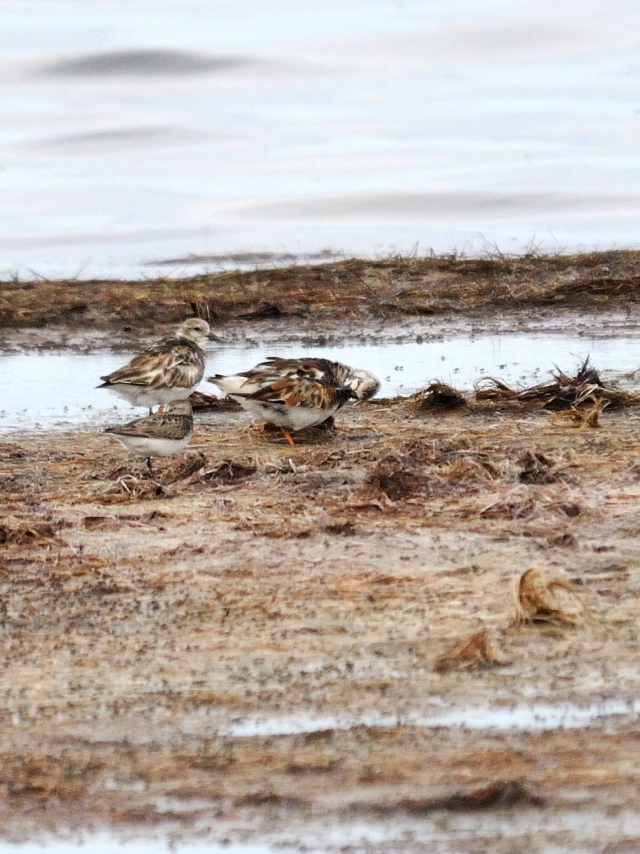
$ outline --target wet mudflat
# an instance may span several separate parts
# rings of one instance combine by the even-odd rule
[[[69,829],[109,827],[116,833],[168,838],[329,850],[404,851],[597,851],[640,836],[631,814],[638,809],[637,715],[640,684],[638,621],[640,468],[640,412],[634,407],[602,411],[598,427],[520,400],[485,400],[454,408],[421,409],[416,400],[397,399],[344,408],[333,431],[312,430],[292,449],[276,435],[253,429],[243,413],[228,412],[198,423],[189,454],[157,465],[154,478],[99,433],[5,435],[0,451],[2,494],[0,734],[0,832],[10,840]],[[530,567],[569,581],[584,612],[573,622],[514,623],[514,584]],[[486,630],[494,656],[446,657],[467,638]]]
[[[270,851],[522,852],[631,850],[640,843],[638,815],[639,605],[640,414],[636,384],[614,394],[586,377],[572,407],[558,408],[554,391],[522,394],[516,356],[504,359],[506,384],[485,382],[459,406],[447,390],[412,397],[392,379],[383,399],[341,410],[334,429],[309,431],[293,448],[228,406],[200,413],[189,453],[157,464],[153,477],[108,437],[79,419],[62,430],[2,431],[0,450],[0,834],[7,844],[60,837],[71,847],[82,835],[91,850],[149,850],[149,844],[195,851],[204,844],[242,854]],[[212,373],[234,347],[242,359],[273,345],[318,348],[411,346],[410,362],[423,345],[481,336],[547,335],[527,375],[529,384],[546,381],[554,362],[567,371],[597,348],[602,367],[634,374],[640,256],[636,252],[515,260],[412,259],[139,283],[13,283],[3,289],[0,309],[2,359],[128,352],[193,312],[208,317],[222,340]],[[547,342],[571,335],[575,352],[554,356]],[[461,377],[444,371],[423,381]]]

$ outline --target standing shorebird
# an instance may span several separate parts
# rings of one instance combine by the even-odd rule
[[[341,363],[319,358],[286,359],[275,357],[270,357],[250,370],[233,375],[216,375],[207,379],[241,404],[254,418],[272,423],[279,427],[289,443],[295,444],[290,432],[317,425],[325,421],[347,403],[371,398],[381,386],[379,380],[369,372],[355,369]]]
[[[146,457],[149,471],[152,471],[151,457],[156,456],[168,456],[180,452],[186,448],[191,440],[193,431],[193,416],[190,403],[186,400],[172,402],[164,406],[163,411],[154,413],[146,417],[137,419],[120,426],[107,428],[104,432],[116,438],[130,453]]]
[[[192,318],[183,322],[174,335],[162,339],[136,356],[125,366],[102,378],[104,382],[98,386],[116,394],[135,406],[147,406],[151,415],[153,405],[164,405],[173,401],[186,399],[201,381],[204,374],[205,355],[199,344],[212,338],[208,322],[198,318]]]

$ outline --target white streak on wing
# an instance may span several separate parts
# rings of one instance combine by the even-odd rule
[[[238,393],[251,394],[260,389],[261,385],[254,382],[248,382],[246,377],[239,375],[230,375],[218,378],[211,378],[211,382],[228,394]]]

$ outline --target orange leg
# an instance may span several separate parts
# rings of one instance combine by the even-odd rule
[[[291,446],[295,446],[295,443],[289,432],[286,428],[282,427],[281,426],[281,430],[283,435]]]

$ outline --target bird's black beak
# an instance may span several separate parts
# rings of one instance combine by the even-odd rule
[[[219,343],[224,343],[222,339],[213,333],[211,333],[207,336],[208,340],[213,341]]]

